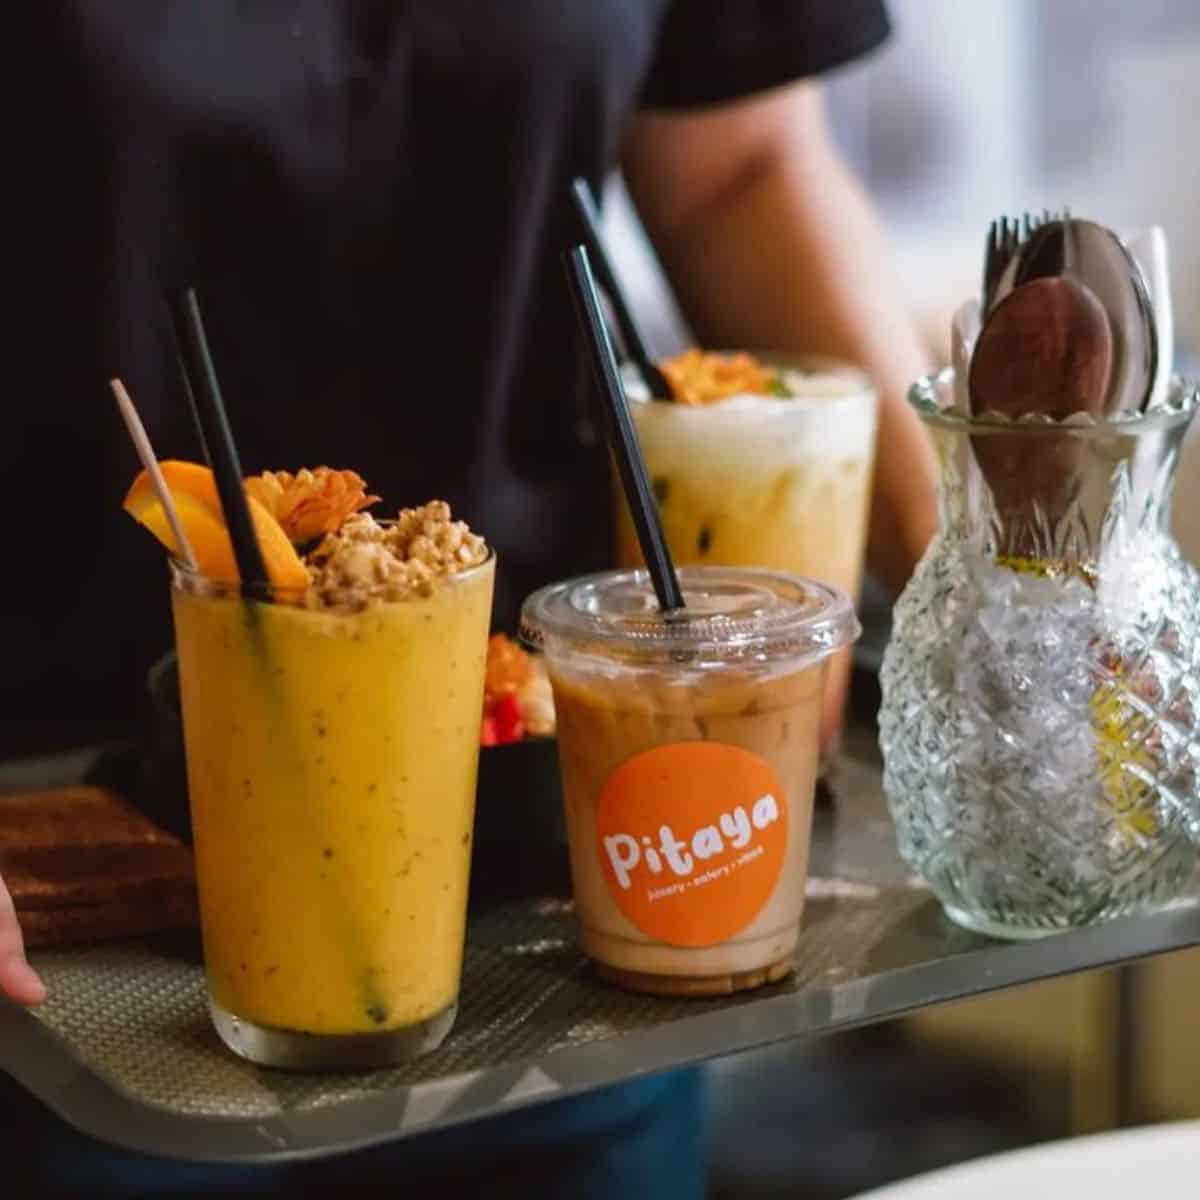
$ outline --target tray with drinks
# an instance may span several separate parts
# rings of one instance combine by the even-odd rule
[[[186,932],[33,952],[52,997],[35,1015],[0,1003],[0,1066],[71,1124],[95,1137],[144,1152],[190,1159],[260,1161],[319,1156],[396,1139],[780,1040],[819,1036],[950,1000],[1200,944],[1200,906],[1184,901],[1165,911],[1016,944],[997,943],[955,927],[899,859],[881,795],[878,760],[871,736],[862,727],[852,729],[838,773],[838,806],[815,817],[805,916],[792,977],[757,990],[704,998],[632,994],[596,976],[576,942],[574,913],[565,893],[483,905],[469,919],[458,1019],[441,1047],[398,1067],[368,1072],[314,1073],[266,1070],[228,1052],[212,1029],[198,939]]]
[[[177,653],[151,674],[147,766],[134,787],[160,832],[149,838],[127,810],[110,806],[106,863],[135,859],[117,926],[84,855],[69,896],[104,937],[46,937],[32,955],[50,999],[33,1013],[0,1004],[0,1066],[80,1130],[130,1149],[194,1160],[261,1161],[339,1154],[788,1039],[820,1036],[956,999],[1200,944],[1196,629],[1194,575],[1164,551],[1172,586],[1130,602],[1127,559],[1100,551],[1072,566],[1079,545],[1018,541],[1028,555],[980,541],[980,578],[1003,578],[1005,611],[945,602],[968,540],[934,544],[905,594],[879,674],[885,765],[870,720],[852,723],[837,761],[835,806],[814,803],[847,708],[876,397],[860,372],[697,352],[660,364],[673,395],[626,396],[584,253],[574,250],[569,271],[621,484],[621,568],[548,585],[524,600],[518,639],[489,635],[496,552],[437,499],[379,522],[362,478],[331,468],[241,476],[191,294],[172,310],[209,464],[155,461],[148,447],[124,508],[169,550]],[[1070,687],[1041,687],[1055,717],[1013,735],[1004,689],[967,686],[986,668],[1026,699],[1034,670],[1066,668]],[[70,906],[28,853],[14,895],[51,933]],[[1075,651],[1031,637],[1067,594],[1078,598]],[[979,633],[1009,641],[970,657],[964,638],[912,630],[981,613]],[[1182,428],[1198,403],[1194,389],[1177,381],[1146,429]],[[936,380],[915,387],[913,405],[937,429],[947,425]],[[166,906],[195,880],[202,945],[188,906]],[[721,461],[727,472],[693,480],[690,466]],[[1063,464],[1083,463],[1075,424]],[[1127,421],[1120,434],[1135,459],[1137,429]],[[834,543],[847,555],[817,570]]]

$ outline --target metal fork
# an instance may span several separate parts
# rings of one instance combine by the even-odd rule
[[[1002,275],[1018,249],[1027,242],[1033,233],[1051,221],[1067,221],[1070,217],[1070,209],[1064,208],[1059,211],[1043,210],[1042,215],[1024,213],[1020,219],[1004,217],[991,222],[985,244],[984,275],[981,302],[981,314],[986,318],[994,302],[996,290]]]

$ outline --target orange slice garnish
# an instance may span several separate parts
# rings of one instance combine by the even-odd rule
[[[219,582],[234,583],[240,578],[230,537],[225,527],[213,473],[204,465],[168,459],[159,465],[186,537],[197,560],[197,569],[204,575]],[[247,489],[247,503],[269,579],[277,589],[302,590],[308,587],[308,571],[279,522]],[[173,554],[179,555],[179,548],[148,474],[143,470],[135,479],[124,500],[123,509],[147,529]]]

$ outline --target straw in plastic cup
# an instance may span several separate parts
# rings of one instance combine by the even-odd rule
[[[680,571],[686,610],[664,617],[645,571],[609,572],[549,586],[526,600],[521,627],[525,641],[544,651],[555,697],[562,779],[576,909],[584,948],[603,976],[634,990],[667,994],[722,994],[782,979],[792,968],[803,909],[817,763],[822,684],[829,655],[857,638],[860,628],[846,593],[799,577],[757,569],[694,567]]]

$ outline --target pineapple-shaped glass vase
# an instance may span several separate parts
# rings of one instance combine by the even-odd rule
[[[952,371],[918,382],[909,397],[937,441],[941,465],[940,530],[895,608],[892,637],[883,661],[880,728],[885,791],[904,859],[924,878],[956,923],[998,937],[1030,937],[1163,905],[1187,889],[1200,841],[1200,576],[1181,556],[1168,531],[1171,491],[1181,441],[1198,402],[1196,388],[1176,378],[1163,401],[1147,412],[1109,419],[969,417],[956,409]]]

